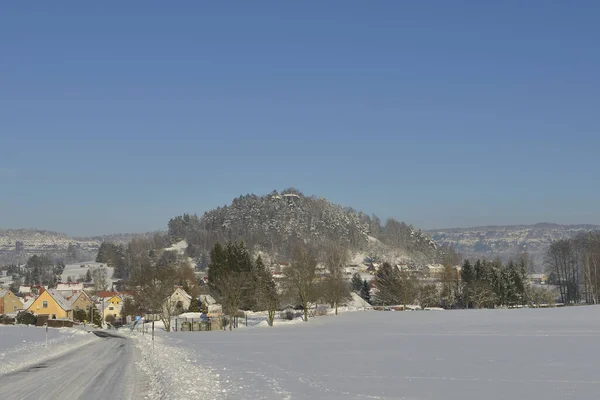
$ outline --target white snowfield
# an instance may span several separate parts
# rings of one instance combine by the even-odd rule
[[[164,398],[277,399],[415,399],[473,400],[512,399],[598,399],[600,395],[600,380],[597,373],[598,353],[600,334],[600,306],[539,309],[381,312],[368,311],[316,318],[306,323],[269,328],[243,329],[232,332],[179,332],[160,335],[159,352],[155,351],[156,378],[163,377]]]
[[[113,277],[114,268],[110,267],[103,263],[98,263],[94,261],[88,261],[66,265],[61,277],[62,282],[67,282],[68,277],[70,277],[74,280],[78,279],[81,276],[86,276],[87,271],[95,268],[104,267],[107,272],[109,288],[113,282],[112,275]],[[81,267],[82,264],[85,267]]]

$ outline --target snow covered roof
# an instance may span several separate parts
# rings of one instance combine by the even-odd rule
[[[199,301],[200,300],[208,305],[211,305],[216,304],[216,300],[211,296],[209,295],[200,295],[199,297]]]
[[[4,297],[7,294],[8,290],[6,289],[0,289],[0,298]]]
[[[372,306],[371,305],[356,293],[352,291],[351,296],[352,298],[346,302],[346,305],[350,307],[363,308],[369,308]]]
[[[23,307],[25,310],[29,309],[29,308],[33,303],[35,301],[35,297],[34,299],[33,297],[28,299],[24,302]]]
[[[72,305],[73,304],[77,301],[79,297],[84,296],[89,298],[85,292],[81,291],[76,293],[71,297],[70,301]]]
[[[46,291],[63,310],[68,311],[72,309],[71,303],[67,300],[60,294],[54,289],[47,289]]]
[[[29,286],[20,286],[19,289],[19,293],[31,293],[31,287]]]
[[[192,298],[192,296],[187,293],[183,288],[179,287],[178,286],[173,294],[174,295],[176,295],[178,293],[189,300],[193,299]]]
[[[83,283],[58,283],[56,289],[58,291],[82,291],[84,287]]]

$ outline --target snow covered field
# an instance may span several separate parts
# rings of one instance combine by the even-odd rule
[[[99,339],[92,334],[79,329],[71,328],[48,328],[48,346],[45,345],[46,337],[45,328],[41,327],[13,326],[0,325],[0,374],[10,372],[24,367],[62,354]]]
[[[219,398],[242,399],[508,399],[597,399],[600,392],[600,381],[596,372],[598,343],[600,338],[600,306],[545,309],[389,312],[364,311],[313,319],[308,323],[294,324],[270,328],[242,329],[232,332],[179,332],[160,335],[160,346],[170,346],[175,350],[169,362],[180,364],[179,369],[183,371],[190,365],[188,376],[195,377],[194,371],[203,371],[203,379],[197,383],[191,378],[187,386],[199,385],[196,398],[212,398],[215,392],[222,392]],[[215,386],[209,391],[200,387],[208,382]],[[168,347],[163,347],[162,352],[168,354]]]
[[[99,263],[92,261],[83,262],[72,264],[67,264],[61,276],[62,282],[67,282],[67,279],[69,276],[74,280],[78,279],[81,276],[85,276],[88,270],[92,268],[96,268],[102,266],[106,267],[108,278],[109,284],[112,283],[112,275],[114,271],[114,268],[107,267],[106,264]],[[82,264],[85,267],[81,267]]]

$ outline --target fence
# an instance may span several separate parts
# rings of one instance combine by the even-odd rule
[[[205,331],[218,330],[222,329],[223,323],[222,318],[212,318],[208,319],[198,318],[175,318],[172,324],[172,330],[175,332],[191,332],[198,331],[196,332]]]

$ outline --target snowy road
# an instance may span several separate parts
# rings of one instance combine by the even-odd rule
[[[0,375],[1,399],[48,399],[132,399],[138,397],[136,385],[136,371],[133,360],[134,348],[131,340],[100,331],[94,333],[102,339],[60,356],[5,375]]]

